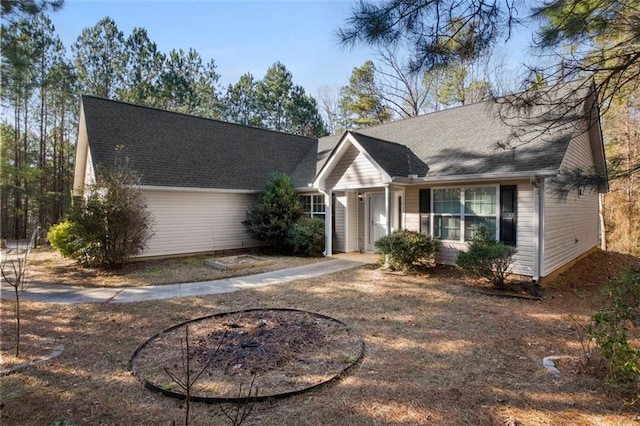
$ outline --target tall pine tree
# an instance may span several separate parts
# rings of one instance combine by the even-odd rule
[[[85,28],[72,46],[72,50],[74,54],[74,63],[80,87],[82,93],[111,99],[115,98],[121,87],[125,70],[124,37],[113,19],[105,17],[92,27]]]
[[[376,85],[375,78],[375,67],[372,61],[367,61],[361,66],[354,69],[350,78],[349,85],[345,86],[341,89],[341,107],[348,117],[348,128],[353,129],[372,126],[390,121],[392,117],[391,112],[384,103],[382,94],[380,88]]]

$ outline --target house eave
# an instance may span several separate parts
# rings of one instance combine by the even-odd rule
[[[316,193],[318,192],[318,188],[311,186],[311,184],[307,185],[309,186],[301,187],[295,187],[294,190],[299,193]]]
[[[557,170],[546,170],[542,171],[530,171],[514,173],[486,173],[476,174],[454,175],[414,177],[402,176],[396,176],[392,177],[392,183],[412,185],[410,184],[450,183],[461,182],[484,181],[512,180],[519,179],[528,179],[533,176],[544,177],[548,177],[557,175]]]
[[[257,190],[229,189],[211,188],[182,187],[150,185],[125,185],[125,187],[134,188],[140,188],[141,190],[157,192],[168,192],[203,193],[221,193],[252,194],[257,194],[261,191]],[[301,193],[317,193],[318,189],[306,186],[308,187],[298,187],[294,188],[295,191]]]
[[[146,191],[180,192],[213,193],[226,193],[249,194],[258,194],[260,190],[238,189],[207,188],[184,187],[144,185],[140,185],[139,188]]]

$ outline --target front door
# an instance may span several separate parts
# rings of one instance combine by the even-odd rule
[[[368,200],[368,211],[367,209],[368,216],[367,251],[375,251],[374,243],[379,239],[387,234],[386,230],[385,195],[383,194],[369,194],[367,198]]]

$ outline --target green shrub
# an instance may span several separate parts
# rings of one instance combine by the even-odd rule
[[[608,382],[639,392],[640,366],[640,350],[630,346],[627,337],[627,333],[630,327],[637,326],[640,321],[640,268],[633,269],[628,268],[623,271],[621,278],[611,282],[608,288],[606,304],[594,314],[588,332],[601,351],[608,364]]]
[[[125,163],[108,170],[100,169],[97,178],[97,184],[87,188],[87,199],[76,198],[68,220],[52,228],[49,238],[52,245],[64,256],[74,258],[84,265],[112,268],[121,268],[128,258],[140,252],[150,236],[153,222],[139,187],[139,178]]]
[[[50,227],[47,234],[47,239],[53,248],[59,252],[63,257],[77,259],[77,253],[83,248],[83,242],[81,238],[83,231],[78,223],[66,220]]]
[[[325,240],[325,224],[323,220],[315,218],[302,217],[288,232],[289,243],[293,248],[295,254],[311,257],[318,257],[323,255]]]
[[[495,240],[484,227],[480,227],[469,243],[468,251],[458,253],[456,264],[467,274],[475,278],[487,280],[497,287],[502,287],[506,278],[509,276],[513,257],[518,251],[513,247],[507,246]]]
[[[264,242],[277,252],[285,252],[290,249],[288,235],[289,231],[303,214],[303,208],[288,175],[281,173],[274,173],[263,189],[259,194],[257,203],[248,209],[246,220],[242,222],[251,236],[256,239]]]
[[[377,252],[384,254],[388,265],[395,270],[406,270],[411,271],[426,263],[431,261],[437,249],[437,241],[430,236],[416,232],[407,230],[400,230],[379,239],[375,244]]]

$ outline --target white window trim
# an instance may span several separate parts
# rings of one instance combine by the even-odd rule
[[[322,219],[326,219],[326,215],[325,196],[324,194],[319,194],[304,194],[299,197],[309,197],[309,201],[310,211],[304,211],[304,214],[311,218],[316,217],[321,217]],[[314,199],[317,196],[322,197],[322,202],[318,203],[315,202]],[[315,206],[322,206],[323,211],[317,211]],[[303,201],[303,209],[305,203]]]
[[[465,221],[467,216],[472,217],[495,217],[496,221],[496,226],[494,238],[499,241],[500,229],[500,185],[493,184],[489,185],[486,184],[482,185],[453,186],[441,187],[432,187],[430,192],[431,200],[430,199],[431,205],[430,235],[435,236],[434,230],[435,228],[435,217],[460,217],[460,239],[440,239],[440,241],[447,242],[466,243],[465,238]],[[473,188],[491,188],[492,186],[496,191],[496,212],[494,216],[484,215],[469,215],[465,214],[465,202],[466,190]],[[447,213],[439,214],[435,213],[435,202],[434,204],[435,191],[440,190],[445,190],[449,189],[460,189],[460,214]]]

